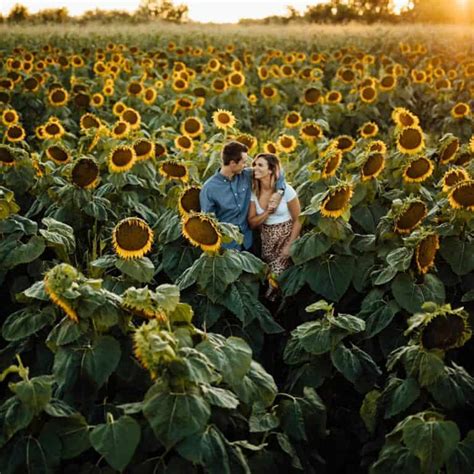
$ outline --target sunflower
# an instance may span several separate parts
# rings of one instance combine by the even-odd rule
[[[150,251],[153,243],[154,237],[153,231],[145,221],[139,218],[131,217],[130,218],[122,219],[115,227],[112,234],[113,247],[118,256],[126,260],[136,259],[141,258]]]
[[[219,94],[223,92],[227,89],[227,84],[225,80],[221,78],[215,78],[212,82],[211,86],[214,92],[219,93]]]
[[[245,75],[238,71],[235,71],[228,75],[227,79],[227,83],[228,83],[230,87],[238,88],[242,88],[245,84],[246,80]]]
[[[209,252],[218,252],[221,246],[222,241],[221,234],[219,231],[217,222],[214,219],[207,215],[202,213],[191,213],[183,218],[182,227],[182,232],[185,238],[193,245],[199,247],[204,251]]]
[[[269,85],[266,85],[261,88],[261,94],[264,99],[272,99],[276,98],[278,94],[278,90],[273,86]]]
[[[379,86],[380,90],[385,91],[389,91],[395,89],[395,88],[397,84],[397,77],[394,75],[386,75],[381,78],[379,82]]]
[[[298,144],[296,138],[291,135],[283,134],[278,139],[276,143],[277,149],[281,152],[289,153],[293,152],[296,148]]]
[[[257,145],[257,138],[249,134],[243,134],[239,135],[235,137],[235,141],[236,141],[243,144],[247,146],[248,150],[249,153],[255,150],[255,149]]]
[[[353,83],[356,78],[356,76],[355,71],[349,68],[340,68],[337,72],[337,77],[343,82],[347,84]]]
[[[172,84],[172,89],[176,92],[183,92],[187,90],[189,86],[188,82],[186,80],[179,78],[177,79],[175,79]]]
[[[314,87],[310,87],[304,91],[303,98],[304,103],[308,105],[314,105],[320,102],[322,98],[322,95],[320,90]]]
[[[68,93],[64,88],[60,87],[56,88],[55,88],[49,92],[48,96],[48,100],[51,106],[56,107],[61,107],[65,105],[68,101],[69,97]]]
[[[178,135],[174,140],[174,144],[177,149],[185,153],[191,153],[194,149],[194,144],[193,139],[186,135]]]
[[[68,264],[63,263],[58,265],[57,265],[47,272],[44,277],[44,287],[45,291],[53,303],[64,311],[70,320],[78,324],[79,321],[77,313],[66,298],[61,295],[70,289],[72,285],[81,276],[75,268]]]
[[[127,107],[123,102],[119,101],[115,103],[112,108],[112,111],[114,115],[120,117],[123,112],[127,109]]]
[[[354,139],[351,136],[347,135],[341,135],[337,137],[336,137],[333,142],[335,147],[336,148],[340,150],[344,153],[349,152],[355,147],[356,143]]]
[[[84,189],[94,189],[98,185],[100,177],[99,167],[96,161],[92,158],[84,157],[79,159],[75,162],[71,172],[71,182],[78,187]]]
[[[323,131],[319,124],[314,121],[304,121],[300,129],[299,133],[302,139],[308,141],[314,141],[319,139],[323,137]]]
[[[155,142],[154,148],[155,150],[155,158],[160,158],[166,155],[167,153],[167,149],[165,145],[159,142]]]
[[[328,153],[324,163],[321,175],[323,179],[329,178],[335,175],[341,163],[343,154],[341,150],[335,149],[331,149]]]
[[[140,96],[143,92],[144,88],[142,84],[140,82],[136,81],[131,81],[127,86],[126,93],[127,91],[127,95],[131,96],[136,97]]]
[[[59,139],[64,135],[65,131],[61,123],[57,120],[51,120],[51,117],[50,120],[44,126],[44,134],[46,138],[51,139]]]
[[[46,148],[46,156],[57,164],[61,165],[67,163],[72,159],[71,155],[67,149],[57,145],[53,145]]]
[[[425,83],[427,78],[427,76],[426,71],[413,69],[410,74],[413,83],[418,84]]]
[[[7,166],[11,167],[16,165],[16,161],[14,151],[13,152],[14,149],[6,145],[0,145],[0,166]]]
[[[119,173],[127,171],[131,169],[137,160],[135,151],[132,146],[121,145],[114,148],[110,153],[108,157],[108,162],[109,172],[115,173]]]
[[[342,96],[341,92],[334,90],[328,92],[325,97],[325,101],[330,104],[337,104],[341,102],[342,100]]]
[[[463,102],[459,102],[452,107],[451,112],[451,116],[456,119],[461,119],[467,117],[471,114],[471,110],[469,104]]]
[[[187,166],[185,164],[172,159],[161,162],[159,167],[159,171],[162,176],[168,179],[175,179],[183,182],[187,182],[189,178]]]
[[[144,161],[154,156],[154,143],[148,139],[144,138],[140,138],[133,143],[133,147],[136,157],[136,161]]]
[[[153,292],[146,287],[142,288],[129,287],[122,295],[122,301],[121,306],[128,311],[132,312],[134,314],[147,319],[156,319],[158,322],[165,323],[168,319],[165,312],[160,307]]]
[[[182,192],[178,200],[178,206],[181,216],[186,216],[192,212],[200,212],[201,210],[199,197],[201,188],[197,186],[191,186],[185,188]]]
[[[277,146],[274,142],[268,141],[263,144],[263,151],[266,153],[277,154],[278,150]]]
[[[5,136],[8,141],[13,143],[20,142],[24,140],[26,136],[25,130],[23,128],[19,123],[16,123],[9,126],[8,127],[5,133]]]
[[[213,113],[213,119],[215,126],[220,129],[225,130],[234,126],[236,122],[234,115],[230,111],[219,109]]]
[[[419,124],[419,118],[408,110],[402,107],[398,107],[393,110],[391,115],[392,119],[396,124],[399,128],[412,127],[417,127]]]
[[[368,156],[365,162],[362,167],[361,171],[361,175],[362,181],[366,181],[372,179],[377,178],[378,176],[383,170],[385,166],[385,162],[384,155],[380,153],[372,153],[368,155]]]
[[[461,182],[451,188],[448,196],[449,202],[452,208],[457,209],[462,209],[470,211],[474,211],[474,180],[469,179]]]
[[[469,179],[469,174],[464,168],[460,167],[452,168],[445,173],[442,179],[442,188],[443,192],[447,192],[454,186],[461,182]]]
[[[153,105],[156,100],[157,96],[157,92],[155,88],[149,87],[144,90],[142,98],[144,104],[149,105]]]
[[[208,69],[212,72],[216,72],[220,69],[221,65],[218,59],[214,58],[211,58],[207,64]]]
[[[383,141],[379,140],[371,140],[367,146],[367,150],[369,153],[376,152],[384,154],[387,152],[387,147],[385,143]]]
[[[379,131],[379,129],[378,125],[374,122],[366,122],[360,127],[359,132],[362,138],[371,138],[377,135]]]
[[[110,132],[113,138],[118,139],[126,137],[129,134],[130,130],[130,125],[126,122],[122,120],[118,120],[113,126]]]
[[[344,214],[348,210],[353,193],[352,185],[345,184],[334,187],[329,191],[326,197],[321,204],[319,210],[324,217],[337,218]]]
[[[1,116],[1,120],[2,122],[5,126],[9,126],[18,123],[19,119],[19,116],[16,110],[12,109],[6,109],[2,112]]]
[[[301,115],[297,112],[293,111],[286,114],[284,122],[285,127],[289,128],[293,128],[297,127],[301,124],[302,120],[302,119]]]
[[[359,92],[359,96],[363,103],[374,103],[377,98],[377,90],[372,86],[364,86]]]
[[[98,108],[103,106],[105,101],[104,96],[100,93],[96,93],[92,95],[91,100],[91,106]]]
[[[99,118],[93,114],[91,113],[86,113],[81,116],[80,121],[80,125],[81,131],[85,132],[85,131],[93,129],[97,129],[101,127],[101,122]]]
[[[456,160],[456,155],[458,151],[460,146],[459,139],[454,136],[448,136],[442,139],[443,143],[441,147],[439,154],[439,162],[442,166]]]
[[[423,274],[427,273],[430,268],[434,265],[435,258],[437,251],[439,248],[439,238],[437,234],[429,234],[421,240],[418,244],[416,248],[415,255],[415,260],[417,268],[419,273]]]
[[[199,118],[195,117],[187,117],[181,124],[180,129],[182,134],[192,138],[197,137],[203,133],[204,127],[202,123]]]
[[[397,137],[397,148],[400,153],[412,155],[419,153],[424,147],[424,138],[422,129],[417,126],[411,126],[402,129],[399,133]]]
[[[416,200],[411,200],[405,203],[397,213],[395,220],[394,231],[400,234],[408,234],[421,223],[426,216],[427,212],[426,204],[423,201],[415,199]]]
[[[125,121],[126,122],[130,125],[131,130],[135,130],[140,128],[141,122],[141,117],[139,113],[139,112],[132,108],[126,108],[122,113],[120,116],[121,120]]]
[[[418,157],[410,162],[403,170],[403,180],[408,183],[419,182],[423,182],[427,179],[432,175],[434,169],[434,165],[432,161],[425,157]]]

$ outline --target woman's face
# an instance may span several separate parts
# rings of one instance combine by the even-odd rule
[[[271,171],[269,168],[268,162],[263,158],[259,158],[254,161],[252,165],[253,169],[253,175],[255,179],[262,179],[270,175],[271,175]]]

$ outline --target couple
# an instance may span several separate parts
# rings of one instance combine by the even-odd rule
[[[233,140],[224,146],[221,155],[221,168],[205,182],[200,194],[201,211],[214,213],[219,221],[237,225],[244,236],[243,249],[250,250],[253,242],[252,229],[260,229],[262,259],[268,264],[272,277],[279,274],[290,266],[289,251],[291,243],[298,238],[301,228],[298,217],[300,213],[300,204],[295,189],[285,182],[278,158],[273,154],[261,153],[256,156],[248,167],[250,159],[247,146]],[[242,250],[241,246],[234,242],[225,247]],[[268,291],[266,296],[271,296],[272,292]]]

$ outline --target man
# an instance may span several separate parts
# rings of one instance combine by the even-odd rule
[[[247,146],[235,141],[231,141],[224,146],[221,155],[221,168],[205,182],[200,194],[201,211],[213,213],[220,222],[229,223],[238,226],[244,237],[243,244],[243,249],[249,250],[252,245],[252,231],[248,224],[247,218],[252,188],[252,168],[246,167],[249,161],[248,150]],[[285,189],[284,178],[282,174],[278,179],[276,185],[277,191],[271,198],[269,207],[272,211],[277,208]],[[223,246],[228,248],[242,249],[240,245],[234,241]]]

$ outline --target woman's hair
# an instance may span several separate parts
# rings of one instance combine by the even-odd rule
[[[271,177],[270,182],[274,192],[276,189],[276,183],[280,168],[280,162],[278,158],[275,154],[267,153],[260,153],[256,155],[252,162],[252,167],[259,158],[263,158],[267,162]],[[257,197],[261,196],[260,195],[261,189],[260,180],[253,178],[252,188]]]

